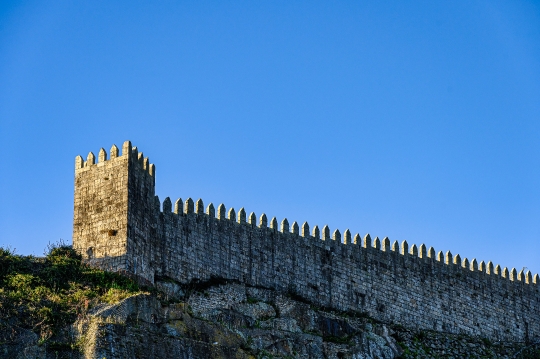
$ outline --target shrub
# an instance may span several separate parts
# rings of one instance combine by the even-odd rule
[[[26,329],[32,330],[38,334],[42,343],[60,343],[55,338],[61,333],[62,329],[75,321],[77,317],[83,314],[94,305],[100,302],[114,303],[136,293],[141,292],[139,286],[132,280],[115,273],[107,272],[88,266],[81,261],[81,256],[70,246],[61,242],[48,246],[45,258],[17,255],[9,248],[0,248],[0,322],[5,321]]]

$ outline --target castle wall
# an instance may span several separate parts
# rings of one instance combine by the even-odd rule
[[[120,268],[139,275],[152,282],[155,276],[170,278],[185,284],[219,278],[239,281],[248,285],[264,287],[287,292],[304,299],[316,305],[340,310],[360,312],[379,320],[402,324],[407,327],[477,335],[494,340],[525,340],[540,337],[540,299],[538,275],[493,267],[491,263],[469,261],[448,253],[444,255],[424,246],[391,243],[388,239],[352,237],[348,230],[341,235],[338,230],[331,236],[328,227],[321,229],[315,227],[311,233],[306,223],[300,229],[296,222],[291,225],[285,219],[279,227],[275,218],[269,221],[263,214],[258,222],[253,213],[248,217],[242,208],[237,215],[232,208],[227,214],[222,204],[216,211],[211,204],[204,212],[202,201],[178,200],[173,207],[169,198],[165,199],[161,210],[159,200],[154,195],[154,168],[138,159],[136,165],[126,168],[130,172],[127,187],[129,191],[126,238],[126,265]],[[94,232],[81,232],[76,238],[75,228],[86,228],[84,222],[95,223],[95,207],[87,207],[84,213],[76,213],[74,227],[74,246],[84,254],[86,244],[93,243],[85,238]],[[118,187],[107,187],[106,191],[126,191],[126,186],[119,183]],[[76,195],[76,211],[82,197]],[[96,166],[96,179],[101,170]],[[115,167],[120,171],[125,171],[126,167]],[[120,182],[126,176],[118,175]],[[104,224],[97,228],[107,228]]]
[[[156,274],[172,278],[182,283],[208,280],[213,277],[237,280],[248,285],[265,287],[285,291],[303,298],[316,305],[347,311],[360,312],[379,320],[402,324],[407,327],[483,336],[495,340],[523,340],[540,336],[540,297],[538,283],[533,283],[532,275],[521,273],[521,281],[515,273],[508,272],[505,278],[491,270],[491,274],[479,270],[478,264],[464,268],[462,260],[457,255],[457,264],[449,254],[449,263],[428,257],[424,246],[421,254],[414,245],[410,254],[405,241],[405,252],[395,244],[393,252],[387,239],[384,252],[378,237],[372,242],[368,237],[367,244],[342,243],[339,237],[322,239],[298,234],[248,223],[239,223],[238,219],[217,219],[205,213],[173,213],[166,211],[159,215],[160,240],[167,249],[162,261],[162,270]]]

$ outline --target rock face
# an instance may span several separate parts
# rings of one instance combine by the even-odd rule
[[[24,359],[27,358],[46,358],[46,351],[44,346],[38,346],[38,335],[31,331],[2,321],[0,321],[0,358]]]
[[[372,359],[447,358],[540,358],[540,345],[506,342],[492,343],[488,339],[433,331],[416,331],[393,324],[384,324],[354,313],[338,312],[316,307],[280,292],[237,284],[217,284],[201,288],[187,288],[169,282],[167,291],[156,291],[152,294],[138,294],[111,305],[101,304],[94,307],[63,331],[63,341],[41,344],[36,334],[0,317],[0,358],[93,359],[149,358],[214,359],[326,358]]]
[[[105,305],[95,308],[84,318],[75,323],[74,332],[80,345],[81,354],[85,359],[142,358],[317,358],[393,359],[403,351],[389,334],[385,325],[374,326],[364,318],[349,318],[320,310],[272,291],[245,287],[239,284],[215,286],[205,292],[192,294],[187,301],[162,306],[155,296],[142,294],[128,298],[115,305]]]
[[[288,358],[328,358],[372,359],[415,358],[510,358],[525,346],[519,343],[492,343],[485,339],[434,332],[417,332],[398,326],[379,323],[369,318],[355,316],[350,313],[330,311],[313,306],[275,291],[236,284],[220,284],[196,291],[176,288],[168,293],[184,293],[182,298],[141,294],[130,297],[114,305],[103,305],[93,308],[86,317],[79,320],[73,326],[74,339],[79,345],[79,353],[73,353],[68,358],[100,359],[129,358],[180,358],[184,359],[229,358]],[[534,351],[532,356],[517,356],[517,358],[537,358],[538,351]]]

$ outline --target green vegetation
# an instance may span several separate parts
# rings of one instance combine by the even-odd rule
[[[11,250],[0,247],[0,327],[14,326],[30,330],[39,335],[41,343],[46,343],[50,346],[54,346],[63,329],[74,322],[80,316],[84,315],[87,310],[99,302],[113,303],[139,292],[140,288],[134,281],[120,275],[92,268],[81,262],[81,257],[68,245],[62,243],[49,246],[46,258],[16,255]],[[9,338],[0,338],[5,342]]]
[[[531,343],[527,346],[525,343],[515,342],[492,342],[486,338],[482,338],[460,334],[443,333],[429,330],[412,331],[400,325],[395,325],[391,326],[393,333],[392,335],[403,351],[398,359],[429,358],[448,358],[452,357],[467,358],[497,358],[502,357],[518,359],[540,359],[540,343]]]
[[[251,297],[248,297],[247,299],[247,303],[251,304],[255,304],[259,302],[259,300],[255,298]]]
[[[351,344],[351,337],[353,336],[347,336],[341,337],[329,335],[330,336],[324,336],[322,341],[329,342],[340,344]]]

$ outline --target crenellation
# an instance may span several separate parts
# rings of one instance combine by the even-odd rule
[[[400,253],[401,255],[406,256],[408,253],[408,248],[409,248],[408,244],[406,240],[403,240],[401,245],[401,249]]]
[[[326,241],[329,240],[330,240],[330,230],[328,226],[329,225],[325,225],[322,230],[322,240]]]
[[[481,261],[478,266],[478,271],[483,272],[487,274],[488,274],[487,272],[486,265],[484,261]]]
[[[510,273],[507,267],[503,267],[505,268],[502,271],[502,278],[509,279],[510,275]],[[497,267],[499,267],[498,265]]]
[[[98,163],[102,163],[106,161],[107,161],[107,154],[104,148],[102,148],[99,150],[98,157]]]
[[[523,268],[521,271],[517,272],[517,269],[516,271],[517,273],[516,280],[520,282],[525,282],[525,276]]]
[[[84,162],[83,158],[79,155],[77,155],[75,159],[75,168],[76,170],[81,169],[84,167]]]
[[[283,233],[288,233],[290,232],[289,223],[287,219],[288,218],[284,218],[281,223],[281,230],[279,230]]]
[[[186,215],[195,213],[194,212],[194,203],[192,199],[193,198],[189,198],[185,201],[184,212]]]
[[[239,224],[246,224],[246,212],[244,208],[243,207],[239,210],[237,219]]]
[[[122,150],[122,156],[125,156],[130,154],[132,150],[132,145],[130,141],[126,141],[123,143]]]
[[[219,220],[223,220],[226,219],[226,209],[224,204],[222,202],[218,207],[218,218]]]
[[[426,258],[427,253],[425,244],[421,244],[419,247],[418,252],[418,256],[421,258]]]
[[[409,254],[415,257],[418,257],[419,256],[418,251],[418,249],[416,245],[414,244],[410,247]]]
[[[430,258],[434,260],[438,260],[435,256],[435,248],[431,247],[429,247],[428,254],[428,258]]]
[[[89,152],[87,159],[85,163],[85,167],[87,167],[95,164],[95,154],[94,156],[93,152]]]
[[[378,237],[375,237],[374,241],[373,239],[373,248],[377,250],[381,250],[381,245],[380,241]]]
[[[352,244],[351,241],[351,233],[349,229],[346,229],[344,233],[343,243],[346,245],[348,245]]]
[[[296,235],[299,235],[299,226],[297,222],[295,222],[297,221],[293,222],[292,229],[292,233]]]
[[[456,254],[453,258],[453,264],[459,266],[463,265],[462,264],[461,256],[458,254]]]
[[[302,228],[302,237],[309,238],[310,236],[310,232],[309,234],[310,228],[308,223],[307,221],[303,223]]]
[[[234,222],[236,221],[236,213],[234,209],[234,208],[231,207],[228,212],[227,219]]]
[[[117,158],[119,155],[119,151],[118,147],[114,144],[113,144],[110,150],[110,158],[111,160]]]
[[[210,219],[214,219],[215,217],[215,211],[213,203],[211,203],[207,206],[206,213]]]
[[[166,197],[163,202],[163,213],[171,213],[172,211],[172,203],[169,197]]]
[[[367,233],[364,237],[362,243],[362,247],[365,248],[369,248],[371,247],[371,243],[372,241],[369,233]]]
[[[502,270],[500,265],[496,265],[494,270],[493,272],[495,276],[501,277],[502,275]]]
[[[278,231],[278,225],[276,217],[273,217],[270,222],[270,228],[276,231]]]
[[[251,212],[248,219],[249,224],[253,225],[251,226],[255,226],[257,225],[256,221],[257,222],[256,216],[254,212]]]
[[[478,272],[479,270],[478,264],[476,259],[474,258],[473,258],[470,263],[469,270],[473,272]]]
[[[75,205],[73,239],[74,247],[88,263],[132,274],[152,284],[156,278],[167,277],[184,284],[218,278],[240,282],[246,285],[288,291],[317,306],[365,313],[382,322],[390,322],[424,330],[434,330],[477,335],[493,340],[534,338],[540,335],[540,304],[538,291],[539,277],[529,271],[503,270],[489,262],[470,260],[439,251],[436,256],[434,248],[394,241],[391,247],[389,237],[371,239],[368,233],[363,239],[357,233],[351,241],[351,233],[347,228],[342,235],[336,228],[330,240],[330,229],[325,225],[321,234],[318,225],[311,229],[305,221],[300,237],[298,222],[294,222],[289,229],[288,220],[284,218],[279,231],[276,217],[272,218],[269,230],[266,214],[261,215],[257,227],[255,213],[250,213],[246,224],[246,210],[241,208],[237,217],[232,207],[227,214],[224,203],[218,206],[217,221],[214,207],[210,202],[204,215],[202,199],[194,205],[192,198],[176,200],[173,216],[171,199],[167,196],[161,205],[155,193],[155,169],[139,150],[127,140],[122,146],[122,155],[118,157],[118,147],[111,147],[109,161],[100,149],[98,166],[89,156],[85,162],[81,156],[75,157]]]
[[[447,251],[445,257],[445,264],[450,265],[452,265],[453,261],[452,263],[453,258],[452,253],[449,251]]]
[[[174,213],[178,215],[182,215],[183,211],[182,210],[183,204],[183,200],[180,198],[176,200],[175,204]]]
[[[259,226],[259,228],[266,228],[268,227],[268,223],[266,214],[263,213],[260,217]]]
[[[149,158],[147,157],[146,156],[143,160],[143,164],[142,166],[144,170],[150,172],[150,168],[148,167],[150,167]]]
[[[388,237],[385,237],[382,242],[382,250],[385,252],[390,252],[391,250],[390,241]]]

